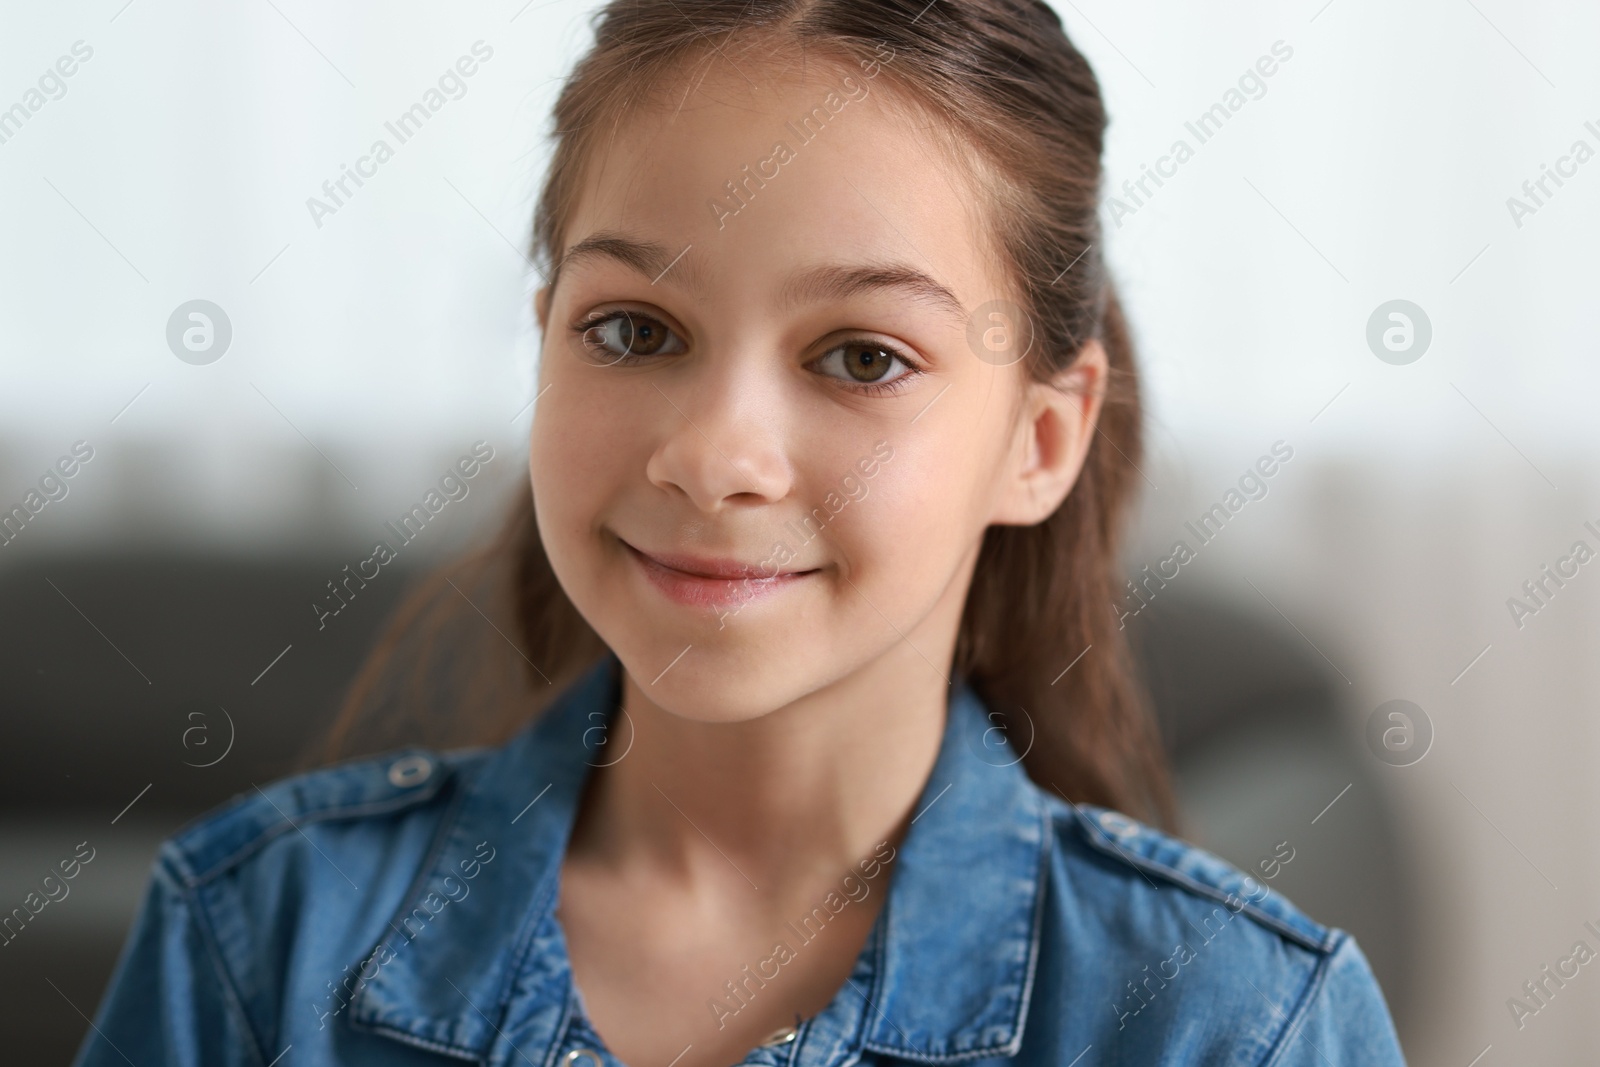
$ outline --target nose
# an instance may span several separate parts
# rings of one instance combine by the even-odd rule
[[[790,493],[794,475],[781,437],[783,421],[776,410],[776,389],[765,387],[748,373],[734,373],[724,368],[690,376],[666,378],[655,384],[662,405],[666,431],[647,464],[646,474],[651,483],[668,491],[683,493],[702,513],[714,513],[733,507],[775,503]]]

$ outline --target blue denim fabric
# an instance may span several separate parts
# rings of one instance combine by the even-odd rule
[[[592,1050],[603,1067],[620,1067],[584,1015],[554,909],[563,850],[587,773],[617,757],[604,741],[620,692],[617,660],[608,654],[515,738],[496,748],[441,752],[410,750],[315,771],[240,797],[164,842],[145,900],[76,1064],[198,1065],[519,1063],[555,1067],[576,1049]],[[743,1062],[764,1067],[987,1063],[1026,1067],[1174,1064],[1370,1067],[1404,1063],[1388,1012],[1365,958],[1348,934],[1313,923],[1279,896],[1216,858],[1112,811],[1067,803],[1032,783],[970,689],[957,681],[938,758],[888,876],[887,899],[847,981],[824,1011],[802,1023],[792,1039],[754,1048]]]

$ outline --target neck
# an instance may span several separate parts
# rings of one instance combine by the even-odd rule
[[[850,675],[757,718],[735,723],[700,723],[661,709],[625,673],[622,702],[634,734],[627,757],[595,771],[572,846],[617,867],[642,864],[685,884],[753,886],[762,891],[835,879],[886,841],[899,844],[941,746],[950,691],[948,682],[905,640],[884,655]],[[948,648],[934,662],[950,663]]]

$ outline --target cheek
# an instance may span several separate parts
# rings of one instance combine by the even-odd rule
[[[543,520],[550,522],[552,535],[569,528],[575,522],[580,522],[588,494],[594,489],[596,475],[594,453],[586,439],[586,430],[581,421],[569,419],[563,411],[553,410],[538,412],[530,439],[529,472],[535,500]]]
[[[840,609],[860,613],[859,624],[870,629],[888,626],[885,616],[901,629],[918,618],[938,599],[973,537],[976,526],[966,488],[972,471],[955,464],[972,463],[935,434],[919,433],[921,425],[886,427],[856,453],[840,457],[839,471],[872,453],[874,439],[887,440],[894,450],[887,462],[879,460],[875,475],[867,479],[855,467],[857,480],[866,490],[864,498],[848,502],[833,524],[834,558],[855,588],[841,580]]]
[[[537,406],[530,436],[529,474],[538,513],[540,532],[555,571],[565,581],[578,565],[574,555],[582,552],[604,519],[607,504],[627,481],[631,442],[618,437],[618,428],[636,424],[626,410],[626,393],[607,395],[580,375],[568,375],[552,382]]]
[[[615,634],[614,600],[608,583],[616,580],[599,533],[617,496],[616,487],[622,484],[621,472],[610,469],[614,452],[609,450],[595,420],[580,418],[578,410],[553,408],[539,411],[530,441],[529,468],[534,497],[535,520],[544,551],[555,578],[573,606],[608,643]],[[541,410],[557,391],[553,389],[539,403]]]

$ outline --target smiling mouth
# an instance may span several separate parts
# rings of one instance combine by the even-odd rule
[[[774,573],[769,569],[735,560],[646,553],[620,538],[620,542],[653,585],[671,599],[679,603],[696,606],[719,607],[727,605],[740,605],[785,589],[817,573],[819,569],[781,571]]]

